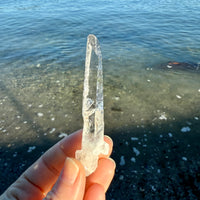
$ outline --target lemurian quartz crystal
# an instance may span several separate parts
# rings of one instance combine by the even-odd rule
[[[83,101],[82,110],[83,122],[82,145],[82,149],[76,151],[76,159],[80,160],[84,167],[85,167],[86,175],[87,176],[94,172],[97,167],[99,155],[102,154],[106,155],[109,151],[109,146],[104,140],[104,118],[103,95],[103,78],[102,57],[99,42],[95,35],[90,34],[87,39],[86,57],[85,64],[85,76],[84,80]]]

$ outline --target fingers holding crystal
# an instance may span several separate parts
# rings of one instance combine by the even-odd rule
[[[109,146],[108,154],[104,155],[106,154],[100,154],[99,158],[103,158],[104,157],[108,158],[111,154],[113,149],[113,142],[111,138],[109,136],[105,135],[104,138],[104,140]]]
[[[102,185],[104,189],[104,192],[106,192],[113,178],[116,166],[115,161],[110,158],[100,158],[98,162],[98,166],[94,173],[87,177],[86,186],[86,191],[92,184],[96,183]]]

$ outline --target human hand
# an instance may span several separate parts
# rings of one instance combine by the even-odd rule
[[[0,200],[62,200],[105,200],[105,194],[111,182],[114,175],[115,167],[115,162],[111,159],[109,157],[112,151],[112,147],[113,145],[112,141],[109,137],[105,136],[104,139],[109,145],[109,155],[100,155],[97,169],[90,176],[86,177],[84,168],[80,162],[74,158],[76,149],[81,149],[81,143],[82,131],[78,131],[63,139],[52,147],[44,154],[31,166],[27,170],[0,196]]]

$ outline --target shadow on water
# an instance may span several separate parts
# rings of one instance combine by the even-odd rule
[[[7,97],[8,95],[8,97],[12,104],[16,109],[19,113],[21,113],[23,117],[22,116],[21,122],[25,121],[25,119],[30,126],[30,130],[31,129],[35,132],[39,132],[43,133],[45,132],[41,126],[37,124],[34,123],[34,121],[29,113],[27,112],[26,111],[24,107],[16,98],[9,90],[4,84],[3,81],[0,81],[0,92],[5,94]],[[35,124],[34,126],[32,125]]]
[[[199,147],[200,135],[199,131],[200,127],[199,120],[191,120],[188,115],[188,119],[184,118],[177,119],[173,124],[166,122],[156,126],[150,125],[143,127],[122,127],[118,129],[106,130],[107,134],[114,140],[114,147],[112,157],[116,162],[117,165],[115,177],[107,193],[107,200],[116,199],[183,199],[187,197],[192,197],[189,199],[197,199],[200,195],[200,145]],[[0,164],[1,176],[0,174],[1,186],[0,192],[2,192],[31,164],[46,150],[55,142],[42,138],[42,140],[38,140],[38,142],[23,145],[19,144],[11,148],[5,146],[1,147],[0,152],[1,157]],[[190,122],[190,130],[187,132],[181,131],[184,121]],[[23,149],[36,144],[36,149],[29,153]]]
[[[169,97],[165,99],[158,99],[159,95],[155,97],[156,104],[152,105],[152,98],[151,93],[156,94],[156,89],[160,86],[155,83],[156,87],[153,88],[152,92],[148,94],[148,89],[141,93],[136,91],[143,91],[143,86],[140,79],[135,81],[130,87],[125,88],[120,76],[115,79],[110,79],[109,84],[105,82],[105,94],[110,97],[105,99],[105,122],[112,124],[112,129],[106,123],[106,133],[111,136],[114,142],[114,147],[112,156],[117,163],[116,174],[107,194],[107,200],[130,199],[183,199],[189,197],[192,199],[198,199],[200,188],[200,148],[199,144],[200,138],[200,126],[197,109],[198,100],[194,99],[195,105],[191,107],[192,103],[187,107],[183,107],[183,111],[173,119],[172,117],[165,120],[159,120],[158,118],[162,116],[161,113],[156,113],[157,119],[154,123],[151,112],[163,106],[161,105],[157,107],[157,104],[170,100],[179,105],[174,91],[173,99]],[[47,128],[34,121],[33,117],[5,84],[3,81],[0,81],[0,92],[7,96],[11,104],[19,114],[21,123],[26,120],[30,131],[35,135],[33,140],[30,139],[25,142],[17,140],[13,141],[16,145],[11,145],[7,142],[0,141],[0,172],[1,170],[0,179],[1,181],[0,194],[26,169],[44,152],[59,139],[55,137],[46,137],[43,133],[48,132]],[[175,110],[176,107],[169,106],[169,116],[173,116],[180,109]],[[165,94],[171,94],[175,86],[165,82],[165,85],[169,85]],[[139,121],[136,123],[135,119],[141,120],[147,111],[151,113],[145,119],[145,123]],[[126,117],[133,113],[137,114],[134,119]],[[74,99],[77,95],[67,96],[68,99]],[[187,115],[182,116],[186,108],[188,110]],[[77,89],[74,84],[68,87]],[[120,104],[115,102],[122,101],[124,97],[124,102]],[[30,147],[34,147],[32,151],[27,151]],[[64,98],[55,103],[62,102]],[[77,101],[78,106],[81,101]],[[132,106],[136,110],[131,110]],[[121,91],[125,92],[122,96]],[[33,96],[38,94],[34,92]],[[147,92],[147,96],[140,96],[146,94]],[[156,81],[160,82],[157,77]],[[191,84],[185,83],[187,86]],[[162,89],[160,95],[162,97]],[[110,99],[114,96],[114,100]],[[73,105],[69,102],[69,106]],[[129,123],[125,121],[129,119]],[[121,105],[121,107],[116,106]]]
[[[107,194],[107,199],[182,199],[186,198],[191,199],[198,199],[200,195],[200,149],[199,145],[200,135],[200,125],[199,121],[191,120],[184,118],[176,120],[173,124],[166,123],[159,126],[149,126],[144,128],[130,127],[125,127],[111,133],[114,144],[114,148],[112,156],[116,162],[117,166],[115,177]],[[191,131],[184,133],[182,129],[183,121],[190,121],[192,125],[190,125]]]
[[[43,142],[47,142],[47,137],[44,137],[46,136],[42,134],[48,131],[44,129],[44,128],[35,122],[32,117],[26,109],[17,99],[3,82],[4,81],[0,81],[0,93],[4,93],[8,98],[11,102],[11,104],[15,107],[18,112],[22,117],[21,116],[20,121],[22,124],[25,120],[27,122],[28,126],[29,127],[27,131],[30,130],[39,135],[40,135],[39,141],[43,143]]]
[[[43,133],[48,130],[44,130],[39,124],[36,124],[31,116],[26,110],[25,108],[9,90],[1,80],[0,82],[0,93],[6,95],[9,99],[11,103],[22,117],[21,116],[20,120],[22,123],[26,121],[29,128],[28,129],[32,131],[34,133],[40,135],[40,137],[35,140],[31,143],[24,143],[23,141],[19,141],[15,143],[14,141],[2,142],[2,139],[0,142],[0,172],[1,170],[0,179],[0,184],[1,186],[0,193],[4,191],[8,185],[10,185],[22,172],[26,168],[41,155],[42,151],[43,152],[51,146],[53,145],[53,144],[52,140],[47,137],[44,136]],[[27,149],[31,146],[35,146],[35,144],[38,144],[37,148],[32,155],[27,154]],[[14,145],[11,145],[12,142],[14,142]]]

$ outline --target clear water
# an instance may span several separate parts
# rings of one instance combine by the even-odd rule
[[[86,40],[87,34],[94,33],[100,41],[103,55],[106,129],[111,130],[126,126],[146,125],[159,122],[169,122],[181,118],[199,118],[200,88],[199,73],[184,71],[166,71],[155,67],[169,61],[189,62],[196,63],[200,62],[200,32],[199,25],[200,17],[199,13],[200,7],[200,2],[196,0],[173,1],[169,0],[152,1],[147,0],[141,1],[86,1],[65,1],[60,0],[52,2],[46,1],[11,1],[0,1],[0,81],[0,102],[1,118],[0,125],[3,142],[22,140],[26,142],[34,137],[38,137],[44,134],[52,138],[57,137],[59,133],[72,131],[82,127],[81,107]],[[165,116],[163,120],[159,120],[161,116]],[[56,131],[52,134],[48,133],[52,130]]]

